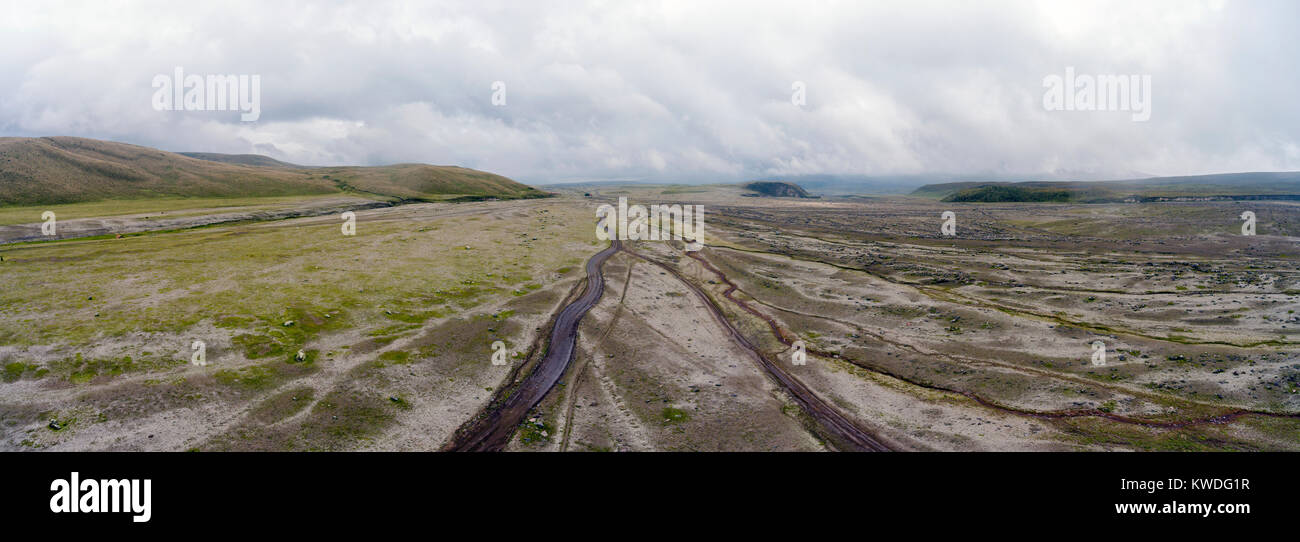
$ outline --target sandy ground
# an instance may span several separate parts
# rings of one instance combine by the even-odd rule
[[[817,352],[799,367],[765,322],[724,296],[726,281],[683,253],[681,242],[632,242],[631,248],[671,267],[701,289],[745,338],[856,425],[898,450],[1300,450],[1300,389],[1300,266],[1296,266],[1295,206],[1256,202],[1261,235],[1249,240],[1231,233],[1236,203],[1155,206],[969,205],[958,207],[959,236],[943,237],[937,223],[947,204],[897,198],[796,200],[738,197],[737,190],[619,187],[547,200],[414,205],[358,210],[358,238],[338,240],[338,210],[356,201],[318,201],[308,208],[258,211],[313,215],[119,239],[81,240],[0,247],[4,297],[0,298],[0,449],[17,450],[437,450],[522,374],[518,368],[543,338],[548,322],[583,279],[582,263],[604,245],[594,239],[594,207],[623,195],[638,203],[699,203],[709,208],[703,257],[738,288],[733,294]],[[582,322],[574,363],[519,430],[508,449],[524,451],[835,450],[823,431],[727,333],[681,279],[624,253],[605,263],[606,294]],[[158,217],[120,216],[60,222],[69,235],[161,228]],[[165,229],[229,219],[238,213],[219,210],[174,213]],[[193,338],[205,339],[209,366],[187,363]],[[491,344],[508,344],[509,364],[493,366]],[[1275,418],[1247,413],[1216,424],[1201,421],[1242,410],[1284,415]],[[1105,364],[1093,362],[1096,341],[1107,348]],[[258,345],[282,343],[284,350],[261,356]],[[32,228],[0,226],[1,237]],[[251,213],[238,219],[285,218]]]

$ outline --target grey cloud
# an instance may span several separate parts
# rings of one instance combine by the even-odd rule
[[[924,173],[1085,176],[1300,169],[1300,78],[1295,71],[1300,5],[1289,1],[1228,3],[1175,1],[1076,6],[1061,2],[756,3],[752,2],[359,3],[279,4],[252,2],[207,6],[148,3],[127,6],[10,4],[0,30],[0,132],[4,135],[76,135],[126,141],[179,151],[256,152],[306,164],[437,163],[482,168],[530,182],[618,179],[700,182],[815,173],[886,175]],[[198,74],[261,74],[263,116],[249,125],[227,112],[158,112],[150,108],[151,78],[176,66]],[[1126,113],[1044,111],[1042,78],[1068,66],[1082,73],[1151,74],[1155,93],[1150,122],[1132,123]],[[507,106],[491,105],[491,83],[507,82]],[[790,104],[791,83],[807,84],[807,106]]]

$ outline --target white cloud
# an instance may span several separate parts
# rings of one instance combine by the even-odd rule
[[[481,168],[531,182],[627,178],[673,181],[727,181],[787,174],[1050,173],[1108,176],[1300,169],[1300,78],[1295,69],[1300,5],[1290,2],[1219,3],[1171,0],[1139,3],[1002,2],[816,3],[762,2],[569,2],[538,4],[470,1],[411,4],[396,2],[186,5],[158,2],[129,5],[8,3],[0,31],[0,135],[76,135],[126,141],[179,151],[256,152],[307,164],[373,164],[414,161]],[[1150,122],[1131,123],[1127,114],[1043,111],[1041,79],[1067,66],[1085,73],[1151,74],[1155,93]],[[191,73],[262,75],[262,117],[256,124],[241,124],[236,113],[153,111],[151,77],[179,65]],[[807,105],[799,109],[789,102],[792,81],[807,83]],[[507,82],[508,105],[491,105],[491,82]]]

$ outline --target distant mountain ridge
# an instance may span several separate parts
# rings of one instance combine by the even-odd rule
[[[502,176],[461,167],[412,164],[365,167],[309,167],[290,164],[259,155],[225,155],[213,153],[178,154],[136,145],[75,137],[46,137],[38,138],[0,138],[0,205],[36,205],[73,203],[114,199],[210,197],[262,197],[354,193],[382,199],[425,201],[456,201],[494,198],[505,199],[545,197],[549,194]]]
[[[756,192],[761,196],[774,197],[784,197],[807,198],[811,196],[801,187],[792,183],[777,181],[755,181],[743,185],[743,188]]]
[[[293,169],[307,169],[310,167],[284,162],[264,155],[252,154],[229,154],[202,152],[181,152],[177,154],[189,157],[204,160],[224,163]]]
[[[956,202],[1023,202],[1046,201],[1090,203],[1133,201],[1155,201],[1201,199],[1260,199],[1265,198],[1300,199],[1300,172],[1246,172],[1236,173],[1104,181],[963,182],[930,184],[916,189],[910,195]]]

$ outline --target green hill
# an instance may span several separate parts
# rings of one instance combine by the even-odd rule
[[[946,197],[942,201],[957,202],[1063,202],[1072,200],[1072,192],[1068,190],[1044,188],[1030,188],[1000,185],[964,189]]]
[[[42,138],[0,138],[0,207],[161,198],[237,198],[357,193],[377,198],[428,201],[500,198],[505,199],[545,197],[546,193],[498,175],[459,167],[411,164],[371,167],[302,167],[255,155],[222,155],[192,152],[204,159],[130,144],[71,137],[46,137]]]

